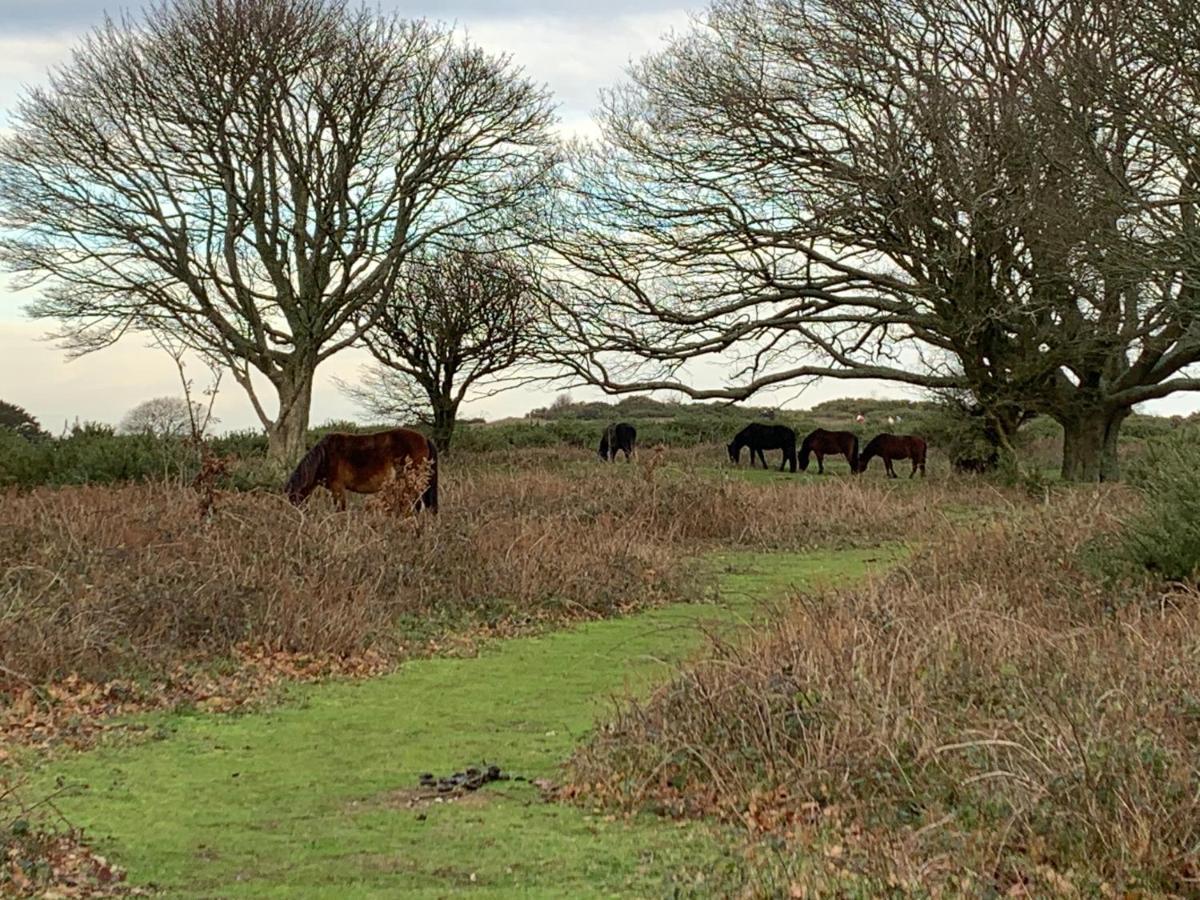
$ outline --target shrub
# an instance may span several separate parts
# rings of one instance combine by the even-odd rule
[[[1105,564],[1109,574],[1139,573],[1170,581],[1193,582],[1200,566],[1200,429],[1185,428],[1166,437],[1151,441],[1128,467],[1129,481],[1140,493],[1144,502],[1141,510],[1132,517],[1120,538],[1105,544]]]

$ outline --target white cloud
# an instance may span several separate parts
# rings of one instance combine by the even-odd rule
[[[17,101],[24,87],[44,83],[50,69],[66,60],[77,38],[74,34],[20,37],[0,36],[0,122],[2,122]]]
[[[564,130],[574,132],[590,130],[590,115],[597,108],[599,91],[620,82],[628,65],[660,46],[668,32],[684,28],[690,20],[684,7],[674,10],[651,13],[618,15],[605,20],[558,17],[484,19],[465,23],[464,29],[471,40],[490,51],[510,53],[515,63],[523,67],[533,80],[547,84],[560,104]]]

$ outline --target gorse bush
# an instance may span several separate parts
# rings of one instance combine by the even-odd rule
[[[1171,435],[1149,442],[1142,453],[1128,467],[1128,479],[1143,497],[1143,508],[1130,519],[1121,537],[1104,545],[1107,552],[1106,567],[1111,574],[1144,573],[1154,578],[1183,582],[1193,581],[1200,566],[1200,429],[1189,427]]]
[[[157,437],[149,434],[115,435],[112,431],[85,426],[63,437],[29,440],[13,432],[0,429],[0,486],[21,486],[87,484],[108,484],[120,482],[189,477],[198,464],[198,454],[181,439]]]

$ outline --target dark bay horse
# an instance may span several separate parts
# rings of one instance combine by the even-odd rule
[[[897,477],[892,464],[894,460],[912,459],[911,479],[920,470],[922,477],[926,474],[925,470],[927,446],[925,439],[910,435],[896,435],[888,433],[880,433],[867,444],[860,457],[858,470],[865,473],[870,460],[877,455],[883,459],[887,476],[893,478]]]
[[[623,422],[608,425],[603,432],[599,446],[599,457],[607,461],[614,461],[618,451],[623,451],[628,462],[635,453],[636,437],[636,427]]]
[[[326,435],[302,458],[284,486],[284,491],[293,504],[300,505],[317,486],[324,486],[333,494],[337,507],[344,510],[346,506],[345,492],[376,493],[392,480],[401,477],[407,460],[413,467],[428,462],[430,479],[416,505],[435,512],[438,504],[438,474],[437,451],[434,442],[415,430],[398,428],[368,434],[332,433]]]
[[[784,452],[779,471],[783,471],[785,465],[790,464],[790,471],[794,473],[797,469],[796,448],[796,436],[792,429],[782,425],[768,425],[760,423],[752,423],[738,432],[728,447],[729,458],[736,464],[740,463],[741,448],[750,447],[750,464],[753,468],[756,453],[764,468],[768,468],[763,451],[779,449]]]
[[[846,431],[830,431],[818,428],[805,437],[800,450],[800,469],[806,472],[809,462],[810,454],[816,454],[819,474],[824,474],[823,461],[825,455],[844,455],[853,474],[858,473],[859,455],[859,441],[854,433]]]

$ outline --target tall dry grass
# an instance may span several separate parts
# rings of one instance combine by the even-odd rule
[[[405,644],[482,627],[511,627],[618,614],[637,607],[692,596],[701,586],[685,575],[681,560],[713,545],[804,546],[920,535],[945,499],[944,488],[890,493],[886,485],[842,482],[757,484],[654,463],[646,451],[641,467],[569,466],[544,470],[467,467],[442,473],[442,509],[437,516],[396,517],[385,503],[365,503],[339,514],[322,494],[298,511],[277,494],[219,493],[158,485],[46,489],[0,497],[0,672],[32,683],[74,672],[93,680],[158,669],[186,658],[222,656],[239,643],[292,652],[351,655],[368,649],[398,654]]]
[[[689,668],[649,700],[625,707],[573,761],[574,780],[585,797],[633,808],[651,807],[677,815],[715,815],[782,838],[791,862],[782,867],[794,890],[820,892],[851,872],[880,890],[1094,895],[1126,889],[1195,897],[1200,891],[1200,633],[1195,595],[1152,596],[1114,609],[1079,557],[1084,543],[1114,527],[1121,496],[1106,492],[1063,496],[1051,508],[956,532],[880,581],[858,589],[801,597],[781,621],[748,643],[715,645],[710,658]]]

